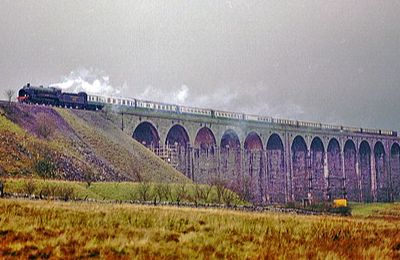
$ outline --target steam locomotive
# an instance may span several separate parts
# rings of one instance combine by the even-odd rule
[[[96,102],[92,102],[88,100],[88,96],[85,92],[73,93],[69,93],[63,92],[59,89],[54,87],[32,86],[28,82],[23,88],[19,90],[18,97],[18,101],[22,103],[51,105],[54,106],[73,108],[93,110],[101,110],[104,106],[103,104]]]

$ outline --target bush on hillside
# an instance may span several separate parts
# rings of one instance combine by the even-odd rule
[[[49,157],[50,156],[46,156],[42,159],[40,159],[36,161],[35,166],[35,170],[38,175],[39,176],[44,179],[53,178],[54,178],[55,174],[56,167],[55,166]]]

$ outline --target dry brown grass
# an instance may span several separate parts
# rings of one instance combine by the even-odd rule
[[[190,209],[107,204],[69,203],[37,201],[0,200],[0,257],[6,258],[23,257],[75,258],[79,257],[124,258],[239,258],[284,258],[288,259],[307,258],[348,258],[353,259],[372,258],[379,259],[400,258],[400,219],[346,218],[321,216],[317,217],[277,214],[246,213],[223,210]]]
[[[80,139],[90,146],[93,151],[100,157],[105,159],[108,163],[117,169],[131,180],[142,181],[180,183],[191,182],[185,176],[166,163],[131,137],[122,132],[119,128],[110,121],[105,118],[102,112],[87,111],[77,110],[71,111],[63,109],[55,109],[73,129]]]

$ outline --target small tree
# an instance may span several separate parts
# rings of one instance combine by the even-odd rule
[[[15,93],[15,91],[11,89],[9,89],[5,91],[6,96],[9,104],[10,107],[11,105],[12,99]]]
[[[230,207],[235,200],[235,193],[230,190],[226,188],[225,188],[222,194],[222,198],[226,206]]]
[[[180,202],[187,197],[187,191],[186,184],[184,183],[182,184],[181,184],[176,187],[175,194],[175,200],[178,204],[179,206],[180,204]]]
[[[88,188],[90,187],[92,182],[95,181],[95,174],[90,170],[85,174],[84,178]]]
[[[44,179],[50,178],[54,178],[55,172],[56,167],[55,166],[49,157],[50,156],[46,156],[42,159],[40,159],[36,162],[35,166],[35,170],[40,177]]]
[[[217,198],[217,202],[220,203],[222,202],[223,196],[224,193],[226,188],[225,187],[226,184],[225,181],[219,178],[216,178],[211,181],[211,185],[215,187],[216,188]]]
[[[155,195],[159,197],[160,202],[164,200],[164,201],[168,201],[172,200],[172,191],[170,185],[168,184],[158,183],[160,184],[155,185],[154,190]]]

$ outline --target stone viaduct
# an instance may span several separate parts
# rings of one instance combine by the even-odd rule
[[[395,132],[374,130],[364,131],[360,129],[285,120],[275,120],[271,122],[264,122],[167,112],[130,108],[121,108],[120,112],[113,120],[129,135],[148,147],[195,182],[206,183],[222,181],[231,188],[243,194],[252,201],[262,203],[281,203],[301,201],[325,201],[337,198],[346,198],[352,201],[391,201],[400,199],[400,140]]]

